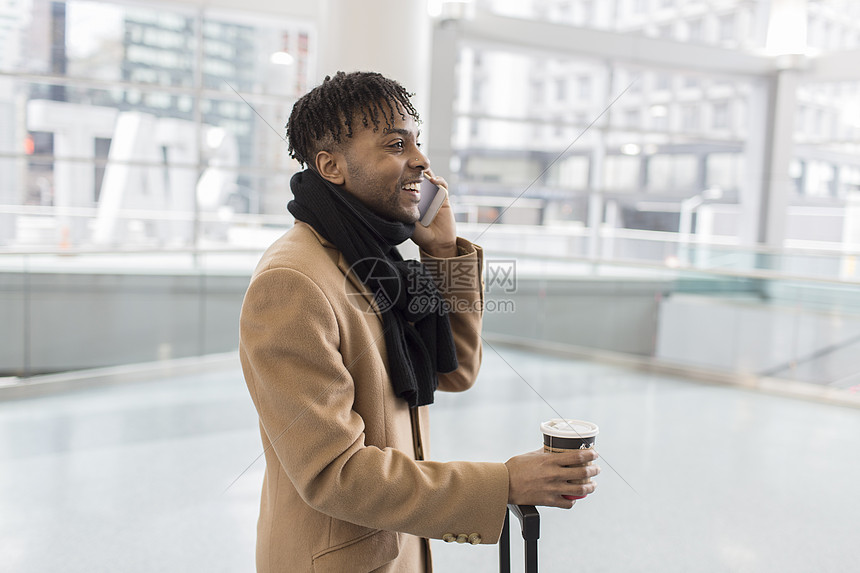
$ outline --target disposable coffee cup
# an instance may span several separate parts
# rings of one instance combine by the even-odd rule
[[[555,418],[541,423],[541,429],[543,436],[544,451],[550,453],[560,453],[572,450],[593,449],[599,430],[598,426],[591,422],[579,420]],[[581,499],[585,496],[575,496],[563,495],[565,499],[572,500]]]

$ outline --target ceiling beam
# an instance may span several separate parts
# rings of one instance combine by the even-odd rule
[[[626,33],[586,28],[535,20],[529,20],[497,15],[487,11],[478,10],[474,18],[455,20],[460,40],[495,45],[503,49],[512,47],[550,54],[554,57],[590,57],[635,65],[694,71],[698,73],[715,73],[735,75],[769,75],[778,70],[773,58],[706,45],[647,37],[639,33]]]

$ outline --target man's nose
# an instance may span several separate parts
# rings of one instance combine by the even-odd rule
[[[430,168],[430,162],[426,155],[424,155],[417,146],[414,150],[415,155],[411,162],[411,166],[416,169],[423,171]]]

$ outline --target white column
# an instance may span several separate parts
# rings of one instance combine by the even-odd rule
[[[589,230],[588,257],[596,260],[600,254],[600,233],[603,220],[604,202],[604,175],[606,151],[606,131],[598,130],[594,139],[594,146],[591,151],[589,171],[589,193],[587,217],[587,225]],[[605,71],[605,90],[602,101],[611,102],[613,97],[613,71],[611,67],[607,67]],[[593,127],[597,127],[609,124],[610,109]]]
[[[762,190],[759,236],[759,242],[771,247],[781,248],[784,242],[788,200],[792,184],[789,175],[789,165],[794,153],[794,121],[796,113],[796,93],[800,70],[804,65],[807,46],[807,0],[771,0],[766,47],[766,51],[775,57],[779,69],[776,74],[770,96],[769,106],[772,110],[772,118],[769,132],[766,136],[769,150],[765,167],[765,184]]]
[[[789,166],[794,154],[794,123],[796,108],[797,70],[780,70],[771,78],[756,87],[750,101],[750,133],[746,150],[747,172],[741,191],[741,216],[740,235],[741,243],[745,245],[759,244],[776,248],[783,247],[788,203],[793,184],[789,175]]]
[[[431,21],[428,13],[426,0],[324,0],[320,21],[320,65],[318,69],[318,81],[338,71],[374,71],[396,80],[410,92],[416,94],[412,100],[423,119],[428,108],[429,88]]]
[[[54,153],[57,158],[54,165],[54,206],[60,213],[56,218],[58,230],[57,243],[62,246],[78,244],[86,238],[86,218],[67,214],[70,209],[81,207],[92,207],[95,203],[93,194],[94,184],[94,171],[90,162],[94,154],[93,136],[78,130],[71,129],[54,132]],[[61,158],[75,158],[70,160]]]
[[[741,240],[743,244],[757,243],[776,248],[783,248],[788,202],[792,186],[789,174],[789,166],[794,154],[794,123],[796,112],[796,92],[801,71],[805,65],[807,0],[770,0],[766,49],[775,59],[778,69],[762,84],[757,86],[750,102],[750,135],[747,147],[748,172],[745,185],[741,192],[742,219],[741,224]]]
[[[792,182],[789,176],[789,166],[794,153],[794,121],[796,113],[796,92],[798,81],[798,71],[787,69],[778,72],[772,94],[771,105],[773,112],[771,129],[768,135],[770,152],[766,162],[761,200],[759,242],[769,247],[782,248],[785,237],[785,232],[788,202],[792,187]]]
[[[606,146],[605,139],[602,134],[595,139],[595,145],[592,150],[589,171],[589,185],[590,191],[588,200],[587,217],[587,226],[589,231],[588,250],[588,258],[595,259],[599,257],[600,232],[603,219],[604,202],[603,191],[603,178],[605,162]]]
[[[762,204],[762,198],[766,184],[766,176],[770,143],[773,118],[770,107],[775,84],[771,78],[753,82],[751,93],[748,99],[748,134],[744,154],[744,175],[741,179],[739,194],[740,209],[739,214],[739,241],[742,246],[755,246],[759,241]]]
[[[452,131],[454,124],[454,108],[455,88],[457,80],[456,73],[457,57],[459,46],[456,20],[437,24],[433,30],[433,41],[432,46],[430,95],[428,109],[429,115],[422,126],[423,138],[427,145],[428,154],[435,173],[445,178],[453,187],[456,183],[451,176],[451,160],[453,156],[452,141]],[[433,119],[432,125],[429,124],[428,117]],[[461,90],[467,87],[462,85]]]

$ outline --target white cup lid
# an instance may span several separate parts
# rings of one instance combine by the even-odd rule
[[[555,437],[564,438],[585,438],[597,436],[599,431],[598,426],[591,422],[580,420],[554,418],[541,424],[541,430],[544,434]]]

